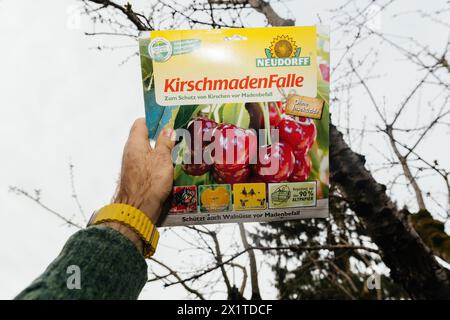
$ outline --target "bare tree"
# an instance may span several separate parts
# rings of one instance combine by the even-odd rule
[[[292,256],[303,254],[308,260],[307,265],[323,268],[316,252],[355,252],[363,260],[381,258],[383,264],[389,268],[391,278],[405,289],[411,298],[450,298],[450,273],[437,260],[435,255],[450,263],[450,239],[444,228],[444,223],[450,219],[450,197],[449,170],[441,166],[437,160],[421,154],[420,147],[437,127],[450,126],[449,84],[450,70],[448,59],[450,43],[448,39],[439,52],[412,38],[383,32],[371,23],[377,14],[388,11],[397,0],[386,0],[358,2],[351,0],[328,12],[327,20],[332,20],[341,37],[335,40],[335,46],[339,48],[332,70],[333,80],[332,102],[333,114],[330,137],[331,182],[336,191],[333,195],[353,214],[356,222],[362,226],[369,239],[363,244],[340,241],[315,245],[287,245],[280,243],[273,245],[258,245],[248,237],[248,232],[243,225],[238,225],[241,244],[228,235],[222,237],[222,228],[196,227],[181,230],[174,228],[167,231],[176,234],[182,231],[187,248],[202,257],[201,266],[190,266],[186,272],[156,260],[150,263],[152,276],[149,281],[161,281],[166,286],[181,285],[193,296],[203,299],[216,290],[219,283],[225,287],[227,298],[243,298],[249,273],[252,299],[260,299],[256,252],[287,252]],[[261,25],[290,26],[296,23],[287,9],[282,15],[275,8],[283,8],[284,3],[259,0],[196,0],[181,4],[172,0],[152,2],[142,11],[128,3],[124,5],[108,0],[80,0],[84,6],[84,12],[92,19],[93,29],[85,35],[138,37],[138,31],[187,27],[248,27],[249,16],[259,20]],[[376,72],[380,54],[373,43],[389,47],[411,65],[411,71],[420,76],[418,82],[410,88],[400,103],[392,102],[378,96],[372,83],[381,77]],[[367,125],[365,119],[360,129],[351,122],[351,109],[355,91],[367,97],[367,108],[371,108],[377,117],[372,128]],[[357,287],[346,269],[327,260],[337,273],[330,281],[349,298],[353,299],[359,296]],[[366,164],[365,157],[355,152],[358,141],[361,149],[369,135],[375,135],[386,142],[383,150],[371,146],[385,161],[380,164]],[[428,106],[431,116],[407,127],[402,121],[412,107],[422,105],[418,96],[431,91]],[[449,7],[438,12],[414,11],[396,12],[392,17],[402,17],[406,15],[419,15],[424,21],[447,27]],[[420,185],[426,174],[441,179],[445,196],[437,199]],[[11,190],[31,199],[48,211],[75,227],[79,225],[43,204],[37,191],[34,196],[18,187]],[[397,187],[413,191],[413,200],[406,203],[393,195]],[[380,171],[389,172],[393,179],[385,185],[378,183],[374,176]],[[231,279],[236,272],[240,273],[240,281]],[[404,207],[399,206],[397,202],[404,202]],[[80,209],[78,198],[74,197]],[[272,259],[269,263],[279,263]]]

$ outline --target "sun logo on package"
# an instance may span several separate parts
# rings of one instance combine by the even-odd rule
[[[276,58],[290,58],[295,57],[300,55],[301,49],[296,46],[296,42],[289,36],[279,36],[274,38],[271,44],[269,49],[266,49],[266,55],[269,58],[273,57]]]
[[[301,47],[297,45],[295,40],[291,37],[287,35],[281,35],[274,38],[271,42],[269,47],[265,49],[266,58],[256,58],[256,67],[279,67],[286,66],[290,67],[295,66],[309,66],[311,63],[311,56],[300,56],[301,52]]]

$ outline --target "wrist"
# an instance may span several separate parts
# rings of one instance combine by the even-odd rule
[[[129,227],[119,222],[112,221],[108,221],[100,224],[108,227],[113,229],[117,231],[130,240],[136,247],[138,251],[142,254],[143,254],[144,248],[144,243],[140,236],[133,230]]]
[[[133,242],[138,250],[142,253],[145,258],[151,257],[155,252],[159,239],[160,235],[156,227],[144,212],[140,209],[126,203],[114,203],[105,206],[94,213],[88,223],[88,225],[97,225],[101,224],[107,226],[116,230]]]
[[[143,212],[150,220],[153,224],[157,224],[156,223],[160,214],[161,209],[161,205],[155,201],[154,203],[143,203],[142,201],[143,197],[137,196],[134,197],[123,191],[119,191],[117,195],[114,198],[112,202],[118,204],[118,203],[125,204],[129,205]]]

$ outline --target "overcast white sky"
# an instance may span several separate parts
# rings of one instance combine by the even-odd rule
[[[90,21],[82,20],[81,29],[67,28],[68,17],[77,1],[46,0],[36,1],[0,0],[0,37],[2,44],[0,54],[0,215],[0,298],[10,299],[37,277],[60,251],[65,241],[76,230],[65,226],[56,218],[29,201],[7,191],[10,185],[19,186],[31,192],[36,188],[42,190],[42,200],[51,207],[68,215],[78,212],[71,195],[68,164],[71,160],[75,165],[75,181],[79,197],[87,215],[109,201],[114,191],[120,164],[122,148],[133,120],[144,115],[139,62],[136,57],[120,67],[120,62],[134,50],[100,51],[91,49],[99,44],[136,45],[128,39],[86,37],[82,32],[90,30]],[[405,96],[398,94],[400,87],[407,88],[411,84],[405,76],[401,60],[390,55],[381,58],[383,72],[386,77],[377,88],[378,93],[400,101]],[[429,26],[414,24],[414,19],[398,25],[385,16],[382,27],[409,34],[438,47],[448,36],[448,29],[438,25]],[[290,1],[286,3],[299,25],[317,24],[317,14],[336,6],[338,1]],[[157,299],[186,298],[184,289],[176,287],[165,289],[159,284],[147,286],[140,298]],[[433,154],[450,169],[449,149],[428,142],[422,151]],[[263,268],[260,273],[263,298],[274,298],[276,293],[270,282],[272,278],[269,270]],[[159,249],[158,258],[171,265],[182,263],[175,251]],[[371,117],[372,111],[364,109],[365,101],[361,100],[360,107],[354,110],[355,123],[360,123],[363,116]],[[176,247],[179,241],[175,236],[163,237],[162,246]],[[376,140],[366,142],[369,159],[375,162],[379,159],[368,144],[384,143]],[[423,0],[401,2],[398,6],[419,7]],[[449,135],[448,130],[436,133],[445,141]],[[441,9],[445,1],[436,1]],[[322,23],[333,25],[331,20]],[[379,180],[389,177],[380,175]]]

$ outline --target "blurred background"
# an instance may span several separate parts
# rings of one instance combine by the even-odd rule
[[[111,200],[119,174],[122,149],[133,119],[144,116],[144,108],[137,38],[139,30],[269,26],[274,25],[329,25],[331,33],[331,81],[330,108],[332,115],[331,148],[341,152],[331,153],[331,215],[328,219],[266,224],[227,225],[192,228],[180,227],[163,230],[159,250],[149,264],[149,281],[141,295],[141,299],[280,298],[303,299],[337,298],[348,299],[437,298],[449,289],[450,232],[450,89],[450,4],[447,0],[423,1],[399,0],[285,1],[241,0],[149,1],[58,0],[24,1],[0,0],[0,148],[2,156],[0,162],[0,299],[11,299],[40,274],[57,255],[68,237],[82,227],[93,211]],[[355,154],[365,156],[365,166]]]

